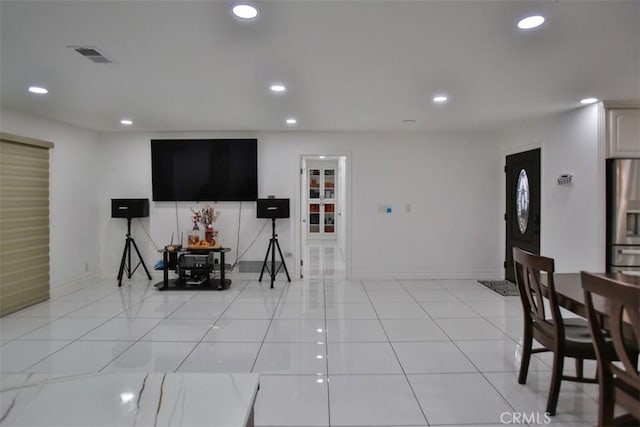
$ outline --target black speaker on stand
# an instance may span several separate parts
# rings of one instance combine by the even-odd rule
[[[118,287],[121,287],[123,274],[126,271],[128,279],[130,279],[139,266],[142,265],[150,281],[152,278],[145,264],[140,252],[134,239],[131,235],[131,224],[132,218],[149,217],[149,203],[148,199],[111,199],[112,205],[112,218],[127,218],[127,231],[125,244],[118,273]],[[132,244],[136,252],[139,259],[138,264],[132,268],[131,259],[131,248]]]
[[[281,249],[277,238],[276,229],[276,218],[290,218],[289,199],[266,198],[268,199],[257,199],[257,218],[264,218],[272,220],[272,234],[259,279],[261,283],[265,269],[268,270],[270,277],[270,287],[274,289],[274,283],[277,274],[282,267],[286,274],[288,282],[292,282],[291,281]],[[281,264],[276,270],[276,263],[275,254],[276,248],[280,256]],[[269,258],[271,258],[270,269],[267,264]]]

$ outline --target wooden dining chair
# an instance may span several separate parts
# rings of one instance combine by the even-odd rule
[[[602,427],[623,424],[640,425],[640,375],[638,371],[638,343],[640,343],[640,287],[622,283],[610,278],[582,272],[581,277],[588,317],[598,359],[599,381],[599,405],[598,426]],[[594,309],[593,294],[600,295],[606,299],[608,320],[608,325],[603,325],[603,316]],[[614,419],[614,408],[616,403],[630,414]],[[603,333],[605,326],[613,341],[614,353],[610,350]],[[632,416],[635,420],[629,420]]]
[[[522,359],[518,379],[519,384],[526,383],[531,354],[548,351],[553,352],[552,377],[547,401],[546,412],[550,415],[555,415],[562,380],[591,383],[597,383],[597,378],[585,378],[583,374],[583,363],[585,359],[593,360],[597,359],[587,320],[582,318],[562,318],[554,283],[554,259],[530,253],[518,248],[513,247],[513,255],[516,280],[520,293],[523,310],[524,325]],[[564,361],[567,357],[576,359],[576,376],[563,375]],[[534,339],[543,347],[532,349]]]

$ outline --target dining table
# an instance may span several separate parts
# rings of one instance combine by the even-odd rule
[[[587,318],[587,314],[584,293],[582,286],[580,273],[556,273],[553,275],[555,288],[558,299],[558,304],[562,307],[582,317]],[[609,315],[611,311],[610,306],[606,298],[599,295],[592,294],[593,305],[596,312],[600,314],[602,323],[606,329],[609,325]],[[593,274],[615,280],[628,285],[640,287],[640,275],[636,275],[611,272],[610,273],[598,272]]]

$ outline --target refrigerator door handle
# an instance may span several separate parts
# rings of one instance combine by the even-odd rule
[[[622,255],[640,255],[640,249],[619,249],[618,252]]]
[[[628,275],[639,276],[640,276],[640,272],[633,270],[623,270],[621,271],[618,272],[624,274]]]

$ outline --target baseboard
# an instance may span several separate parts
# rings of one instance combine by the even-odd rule
[[[473,270],[471,271],[447,271],[425,272],[380,272],[374,273],[370,271],[353,271],[349,280],[430,280],[457,279],[480,280],[504,280],[504,270]],[[227,272],[226,276],[232,280],[257,281],[260,275],[260,270],[254,271],[244,271],[236,269],[232,272]],[[113,279],[117,281],[118,270],[102,272],[97,276],[102,279]],[[153,281],[159,281],[163,280],[163,270],[149,270]],[[137,270],[133,277],[137,280],[144,280],[146,276],[143,270]],[[281,280],[286,277],[283,271],[278,274],[278,279]],[[269,279],[267,271],[264,273],[263,282]],[[170,271],[170,277],[174,277],[175,273]],[[251,266],[247,266],[251,270],[256,270]],[[295,280],[294,275],[290,272],[292,279]],[[123,283],[127,280],[125,276]]]
[[[101,279],[112,279],[117,282],[118,270],[101,271],[98,276]],[[144,269],[138,269],[132,276],[132,280],[144,280],[147,278]],[[150,269],[149,272],[153,280],[157,281],[163,279],[163,270],[154,270]],[[126,273],[123,278],[123,282],[127,280]]]
[[[238,264],[238,271],[242,273],[260,273],[264,264],[264,261],[240,261]],[[275,264],[276,266],[276,270],[280,269],[282,262],[277,260]],[[269,259],[267,262],[267,268],[271,268],[271,262]]]
[[[504,279],[504,270],[474,270],[472,271],[446,271],[424,272],[381,272],[373,273],[369,271],[352,271],[351,280],[433,280],[456,279],[463,279],[476,280],[480,279],[487,280],[500,280]]]
[[[63,296],[80,289],[84,287],[88,282],[99,277],[97,273],[92,274],[88,275],[70,282],[55,286],[50,287],[50,298],[57,298]]]
[[[239,272],[235,270],[231,272],[226,272],[226,278],[239,281],[257,281],[260,275],[260,271],[256,272]],[[114,270],[112,271],[102,272],[96,276],[102,279],[113,279],[117,285],[117,277],[118,271]],[[162,281],[164,277],[163,270],[149,270],[152,278],[151,281],[156,282]],[[145,280],[146,276],[143,269],[142,271],[136,271],[131,280]],[[172,278],[178,277],[176,273],[170,270],[169,277]],[[262,281],[268,280],[268,275],[266,272]],[[278,275],[279,279],[285,278],[284,273]],[[128,280],[125,275],[123,279],[123,285]]]

